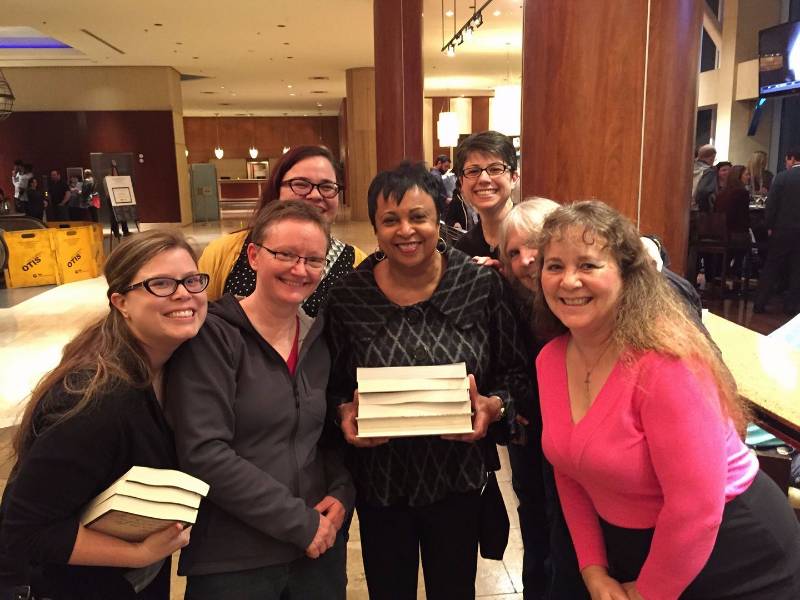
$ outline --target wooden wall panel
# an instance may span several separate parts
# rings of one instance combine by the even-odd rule
[[[489,129],[489,97],[472,97],[472,126],[471,128],[473,133],[484,131]]]
[[[368,221],[367,193],[369,185],[377,173],[376,150],[376,122],[375,113],[376,109],[374,67],[353,68],[346,71],[347,107],[347,155],[346,172],[348,201],[351,208],[351,220]]]
[[[422,48],[422,0],[373,0],[374,22],[374,53],[376,108],[376,146],[378,171],[391,168],[404,158],[419,161],[424,160],[422,132],[423,97]]]
[[[219,140],[227,158],[243,158],[250,160],[248,152],[255,132],[255,142],[260,158],[280,156],[284,145],[321,144],[331,149],[336,156],[339,150],[338,117],[332,116],[319,117],[219,117]],[[184,128],[190,163],[206,162],[212,158],[217,138],[217,119],[213,117],[184,117]]]
[[[689,200],[691,193],[692,165],[699,63],[699,51],[702,10],[699,2],[682,0],[669,2],[654,2],[651,8],[650,36],[644,131],[641,196],[639,218],[639,228],[646,233],[656,233],[663,238],[670,254],[672,270],[684,274],[688,242]],[[682,60],[675,60],[676,49],[680,49]]]
[[[180,222],[179,199],[174,137],[171,111],[61,111],[57,112],[16,112],[7,120],[0,122],[0,172],[10,174],[15,158],[34,164],[35,174],[46,177],[51,169],[60,169],[64,178],[66,167],[89,167],[89,153],[94,152],[132,152],[135,156],[142,153],[144,162],[134,164],[133,178],[140,219],[144,222]],[[10,176],[8,182],[0,182],[0,186],[9,196]]]
[[[691,159],[691,143],[687,143],[693,132],[696,93],[698,42],[700,37],[699,0],[635,0],[619,2],[529,0],[525,3],[523,27],[523,72],[522,155],[524,163],[521,196],[540,195],[564,202],[595,197],[610,204],[651,232],[664,236],[676,267],[682,270],[688,220],[686,187]]]
[[[342,204],[349,205],[346,186],[347,186],[346,171],[348,147],[347,140],[347,99],[343,98],[340,104],[338,119],[338,124],[339,146],[337,154],[340,164],[345,168],[344,177],[345,190],[340,196]]]

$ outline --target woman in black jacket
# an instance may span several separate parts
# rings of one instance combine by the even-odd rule
[[[61,363],[35,387],[14,441],[16,459],[0,508],[0,590],[9,596],[16,586],[30,586],[35,597],[56,600],[165,599],[169,598],[170,555],[189,542],[189,531],[175,523],[135,544],[80,526],[80,514],[87,503],[134,466],[175,469],[177,465],[172,437],[161,410],[163,365],[178,346],[195,335],[206,317],[208,276],[198,272],[194,252],[179,232],[153,230],[142,234],[114,249],[103,270],[108,283],[109,313],[85,329],[65,347]]]

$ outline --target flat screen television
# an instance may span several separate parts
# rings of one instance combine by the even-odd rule
[[[800,92],[800,21],[794,21],[759,31],[759,89],[761,97],[794,93]]]

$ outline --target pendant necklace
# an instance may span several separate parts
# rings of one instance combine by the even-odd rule
[[[585,356],[577,344],[573,341],[576,350],[580,356],[586,368],[586,374],[583,382],[584,386],[584,393],[587,401],[590,399],[590,391],[589,387],[591,382],[591,377],[592,373],[599,363],[607,351],[611,346],[614,338],[609,338],[602,351],[592,365],[589,367]]]

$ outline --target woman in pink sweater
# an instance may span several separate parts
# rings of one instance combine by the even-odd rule
[[[556,336],[538,355],[537,368],[543,424],[543,450],[555,469],[558,490],[584,579],[593,600],[665,600],[683,599],[792,600],[800,599],[800,527],[779,488],[758,470],[758,463],[741,441],[736,429],[743,429],[746,415],[730,373],[705,335],[698,330],[676,295],[652,266],[632,223],[602,202],[586,201],[558,208],[545,221],[539,248],[540,278],[536,296],[537,330]]]

